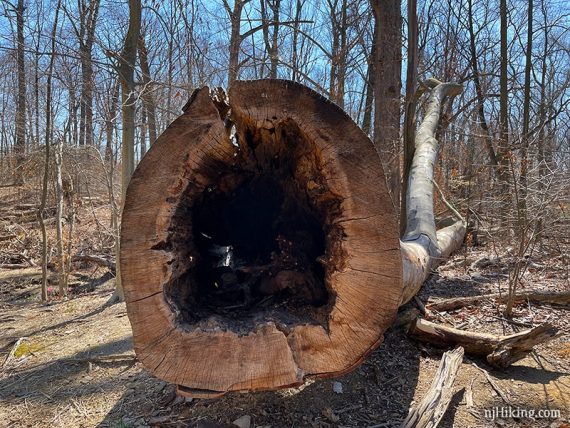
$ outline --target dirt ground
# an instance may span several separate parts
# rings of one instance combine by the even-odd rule
[[[214,400],[184,399],[176,395],[174,387],[153,377],[137,362],[132,350],[131,331],[124,304],[107,305],[115,283],[112,275],[103,268],[77,264],[71,280],[72,294],[68,300],[41,304],[38,299],[40,278],[38,268],[0,271],[0,365],[0,423],[2,427],[136,427],[153,426],[176,427],[387,427],[399,425],[412,405],[424,395],[438,366],[442,351],[410,340],[401,328],[387,331],[384,343],[355,371],[338,379],[317,380],[298,390],[228,395]],[[441,427],[527,426],[568,427],[570,404],[570,315],[568,307],[521,305],[515,311],[516,326],[502,319],[494,302],[481,305],[442,315],[451,324],[463,324],[468,329],[506,334],[521,329],[520,325],[535,325],[548,320],[562,330],[562,336],[547,344],[537,347],[536,352],[504,371],[493,370],[480,360],[464,359],[454,386],[454,395]],[[422,300],[495,292],[505,284],[504,273],[509,267],[491,259],[481,271],[473,272],[465,266],[482,255],[468,249],[440,268],[427,283],[420,296]],[[528,273],[525,286],[568,290],[568,271],[554,258],[534,264],[537,268]],[[517,411],[560,410],[560,416],[543,418],[507,417]],[[492,418],[491,411],[498,408],[499,417]],[[500,390],[508,402],[500,397],[496,390]],[[5,362],[11,351],[16,353]]]

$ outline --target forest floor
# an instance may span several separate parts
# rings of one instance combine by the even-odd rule
[[[355,372],[334,380],[318,380],[300,390],[229,395],[215,400],[185,400],[176,396],[174,387],[153,377],[136,361],[132,350],[131,331],[124,304],[107,305],[115,281],[107,271],[96,267],[84,267],[74,272],[72,283],[74,292],[68,300],[41,304],[38,300],[40,277],[38,268],[0,271],[0,314],[2,362],[19,338],[25,338],[16,349],[16,355],[0,372],[0,426],[81,427],[197,426],[204,427],[227,426],[240,417],[250,416],[252,427],[343,427],[396,426],[406,415],[410,404],[420,399],[429,387],[442,352],[410,340],[401,329],[388,330],[384,343]],[[570,414],[570,317],[568,308],[520,305],[516,309],[516,318],[519,322],[536,324],[548,320],[561,329],[564,335],[547,344],[539,346],[533,354],[504,371],[494,371],[481,361],[464,360],[455,383],[453,400],[441,426],[448,427],[503,426],[563,426]],[[443,266],[430,280],[422,292],[421,298],[478,294],[497,290],[497,284],[486,280],[487,274],[461,274],[457,268]],[[451,323],[467,322],[470,330],[510,333],[516,326],[501,320],[494,305],[490,303],[448,314]],[[492,421],[484,411],[507,406],[516,409],[552,409],[561,411],[561,418],[536,419],[503,417]],[[562,271],[554,269],[541,274],[549,289],[569,287]],[[509,404],[502,400],[483,372],[474,364],[488,372],[494,382],[508,398]],[[460,264],[465,255],[459,255],[447,265]],[[342,393],[334,392],[334,381],[342,384]],[[472,394],[474,405],[470,407],[466,396]]]
[[[53,299],[48,305],[39,301],[41,275],[38,267],[0,271],[0,427],[139,427],[150,426],[173,427],[396,427],[405,417],[411,405],[421,399],[429,388],[443,351],[410,339],[402,328],[394,328],[386,332],[384,343],[355,371],[337,379],[319,379],[299,389],[244,394],[235,393],[216,399],[186,399],[177,396],[174,387],[150,375],[135,358],[132,348],[132,333],[124,304],[107,304],[115,286],[113,275],[105,268],[76,263],[70,281],[70,296],[65,300]],[[569,427],[570,407],[570,308],[546,305],[522,304],[515,307],[514,322],[504,319],[497,304],[488,302],[441,315],[451,325],[462,324],[466,330],[508,334],[522,329],[521,325],[536,325],[548,321],[560,329],[561,336],[536,348],[532,354],[505,370],[493,370],[481,360],[464,359],[455,382],[453,398],[440,427],[524,426]],[[488,246],[464,249],[436,271],[425,285],[419,297],[424,302],[443,298],[484,294],[506,289],[505,276],[511,267],[507,248],[497,258]],[[567,260],[563,251],[546,258],[531,261],[521,289],[570,290]],[[541,418],[508,417],[507,412],[558,410],[559,416]],[[490,413],[496,409],[505,413],[493,418]],[[479,259],[477,271],[471,267]],[[86,220],[81,227],[91,227]]]

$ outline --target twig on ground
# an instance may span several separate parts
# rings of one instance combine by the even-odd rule
[[[511,403],[506,394],[492,378],[488,372],[488,371],[478,365],[474,362],[470,360],[470,363],[482,372],[485,376],[488,382],[498,395],[502,398],[505,403],[511,405]]]
[[[11,361],[14,357],[17,350],[19,346],[23,341],[27,340],[27,337],[21,337],[16,341],[7,357],[6,358],[2,366],[4,368],[8,366]]]

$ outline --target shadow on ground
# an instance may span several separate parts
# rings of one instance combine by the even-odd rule
[[[71,399],[78,399],[108,390],[112,390],[116,385],[108,382],[106,378],[99,378],[96,373],[91,373],[93,361],[99,366],[108,369],[114,368],[120,371],[136,363],[134,358],[115,359],[106,361],[104,357],[110,355],[117,355],[132,350],[132,341],[131,337],[126,338],[90,347],[86,350],[75,354],[71,357],[58,359],[27,368],[16,375],[0,379],[0,401],[19,403],[23,400],[32,405],[39,400],[43,402],[47,399],[52,402],[65,402]]]
[[[418,378],[420,353],[414,344],[408,340],[402,330],[387,331],[385,342],[354,372],[337,379],[319,379],[300,391],[290,390],[241,394],[229,394],[219,399],[183,401],[176,397],[174,387],[152,377],[143,369],[98,427],[132,427],[152,425],[167,427],[223,427],[242,416],[249,415],[252,420],[252,426],[291,427],[323,427],[352,426],[365,427],[385,423],[396,426],[405,418],[414,395]],[[341,382],[343,393],[334,393],[333,382]]]

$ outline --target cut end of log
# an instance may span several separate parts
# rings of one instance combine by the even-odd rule
[[[121,275],[138,358],[157,376],[177,384],[185,394],[215,396],[228,391],[284,388],[301,384],[307,375],[334,376],[354,368],[377,345],[396,314],[402,290],[402,272],[396,217],[387,191],[380,161],[371,142],[343,111],[303,85],[279,80],[234,82],[227,99],[223,91],[204,88],[195,92],[185,107],[184,114],[170,125],[139,164],[127,191],[121,231]]]

